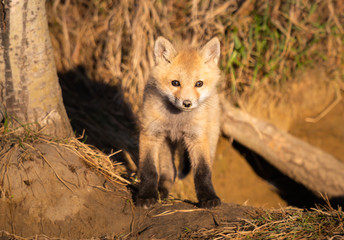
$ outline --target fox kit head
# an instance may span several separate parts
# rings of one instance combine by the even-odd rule
[[[190,47],[178,50],[166,39],[162,37],[158,37],[155,43],[154,52],[156,65],[152,72],[152,79],[162,95],[168,99],[174,106],[183,111],[189,111],[197,107],[210,96],[215,93],[217,83],[220,77],[220,72],[217,65],[219,60],[220,52],[220,44],[218,38],[215,37],[205,44],[202,48],[198,49]]]

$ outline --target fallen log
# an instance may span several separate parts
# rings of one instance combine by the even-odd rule
[[[263,158],[282,172],[297,182],[302,184],[318,196],[325,195],[330,198],[339,197],[344,197],[344,163],[335,158],[329,154],[289,134],[279,129],[273,125],[258,119],[239,109],[232,106],[223,95],[221,98],[221,106],[222,110],[221,125],[222,133],[228,137],[232,137],[240,143],[263,157]]]

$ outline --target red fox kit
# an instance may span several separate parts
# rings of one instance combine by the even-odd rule
[[[184,172],[188,172],[187,167],[193,169],[195,187],[200,206],[209,208],[222,204],[214,190],[211,178],[211,168],[215,153],[220,130],[219,113],[220,115],[219,101],[216,86],[220,76],[220,71],[217,65],[220,54],[220,41],[215,37],[199,49],[188,47],[177,49],[167,40],[162,37],[158,37],[155,43],[154,52],[156,64],[145,87],[143,104],[140,115],[140,121],[141,125],[139,141],[139,175],[141,181],[136,201],[136,205],[147,208],[157,201],[159,192],[161,198],[167,198],[176,175],[176,169],[174,163],[174,154],[177,145],[182,145],[185,152]]]

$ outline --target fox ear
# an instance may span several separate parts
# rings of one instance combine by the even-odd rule
[[[219,60],[220,54],[220,43],[217,37],[214,37],[201,48],[201,53],[203,56],[205,62],[213,61],[217,64]]]
[[[173,58],[176,54],[176,51],[172,44],[166,39],[165,38],[160,36],[160,37],[157,38],[155,42],[154,51],[155,60],[156,64],[163,63],[161,62],[166,62],[170,63]]]

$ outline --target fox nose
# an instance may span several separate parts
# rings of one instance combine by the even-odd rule
[[[192,106],[192,102],[189,100],[184,100],[183,103],[184,107],[188,108]]]

